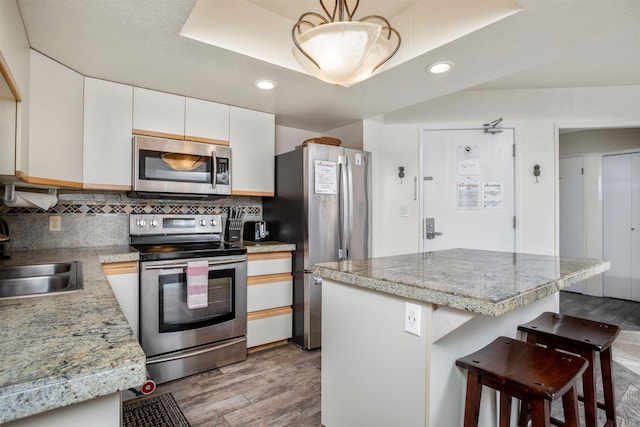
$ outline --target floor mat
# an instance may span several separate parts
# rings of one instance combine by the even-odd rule
[[[167,393],[147,398],[140,400],[136,400],[123,403],[123,427],[190,427],[189,423],[177,404],[171,393]]]

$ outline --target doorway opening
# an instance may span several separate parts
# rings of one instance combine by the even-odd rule
[[[607,156],[627,154],[640,151],[640,123],[617,127],[594,125],[579,125],[558,126],[557,140],[559,169],[557,222],[559,231],[557,235],[557,253],[563,256],[582,256],[588,258],[605,258],[618,265],[622,260],[611,259],[612,254],[609,249],[605,257],[605,240],[617,239],[607,228],[607,224],[621,225],[610,215],[604,215],[605,174],[603,165]],[[569,290],[595,296],[616,296],[607,290],[607,286],[615,286],[608,276],[612,273],[607,272],[574,285]],[[581,169],[566,167],[572,162],[577,162],[576,157],[582,161]],[[634,255],[634,265],[640,264],[640,253]],[[633,274],[629,267],[626,280],[631,282]],[[573,201],[582,199],[582,207],[577,207]],[[638,232],[636,227],[635,241],[638,242]],[[572,181],[571,185],[561,181],[565,180]],[[626,207],[625,214],[630,215]],[[581,194],[575,195],[576,190]],[[634,286],[640,286],[639,282]]]

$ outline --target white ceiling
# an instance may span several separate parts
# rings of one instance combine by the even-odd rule
[[[425,53],[418,53],[368,80],[348,88],[325,83],[292,69],[181,36],[180,32],[196,4],[195,0],[17,0],[32,48],[86,75],[274,113],[279,125],[322,132],[365,118],[392,112],[397,120],[399,111],[453,92],[470,88],[490,89],[630,85],[640,85],[640,0],[517,0],[522,10],[465,35],[447,34],[448,25],[441,25],[445,40]],[[317,0],[289,0],[207,0],[224,9],[248,2],[264,10],[265,15],[277,15],[287,22],[296,20],[299,11],[320,11]],[[364,16],[367,1],[379,3],[381,8],[370,12],[384,15],[397,25],[390,16],[399,14],[418,3],[425,9],[433,3],[433,10],[462,0],[363,0],[356,17]],[[423,68],[438,60],[454,61],[456,67],[447,75],[428,75]],[[279,83],[275,91],[259,92],[252,85],[257,79],[269,79]],[[473,0],[480,4],[494,1],[504,4],[513,0]],[[403,35],[403,46],[414,44],[411,36]],[[252,18],[267,23],[258,14]],[[398,10],[384,9],[393,5]]]

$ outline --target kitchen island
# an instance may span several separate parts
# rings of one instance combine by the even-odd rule
[[[80,261],[82,266],[84,289],[65,293],[0,300],[0,326],[2,341],[0,354],[0,424],[10,426],[119,426],[121,421],[121,408],[120,391],[139,386],[146,380],[145,356],[111,289],[101,267],[101,262],[138,260],[138,252],[130,252],[129,246],[113,247],[19,251],[11,253],[11,259],[0,261],[0,265],[13,265],[57,262]]]
[[[466,372],[455,366],[455,359],[477,350],[499,336],[518,337],[517,326],[546,311],[559,311],[558,291],[610,268],[608,261],[462,249],[359,260],[325,263],[314,266],[314,273],[322,278],[322,424],[328,427],[355,426],[459,426],[463,424]],[[480,426],[497,426],[495,393],[484,389],[480,419]],[[405,332],[407,327],[415,333]]]

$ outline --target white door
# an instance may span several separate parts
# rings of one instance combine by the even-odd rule
[[[584,254],[583,207],[583,160],[582,156],[569,157],[561,158],[559,164],[559,187],[560,215],[559,233],[560,249],[560,255],[570,257],[582,258]],[[578,282],[566,290],[577,292],[583,292],[584,287],[583,282]]]
[[[514,220],[515,214],[514,129],[505,128],[499,133],[485,133],[483,128],[473,129],[421,130],[421,150],[422,200],[421,251],[429,251],[456,248],[484,249],[511,252],[515,250],[515,237]]]
[[[611,262],[611,269],[604,273],[603,278],[605,296],[623,299],[640,301],[640,238],[639,234],[640,198],[640,153],[603,156],[603,257]]]

